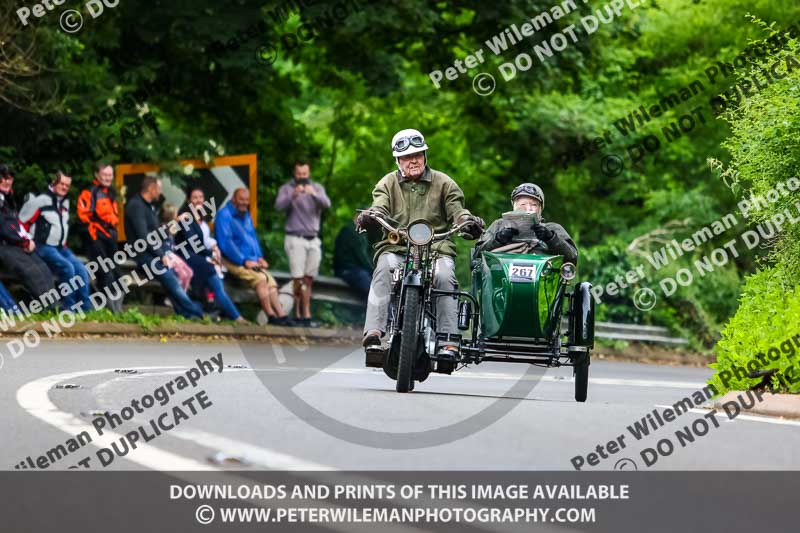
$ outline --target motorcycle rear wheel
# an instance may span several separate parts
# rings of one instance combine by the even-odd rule
[[[413,390],[413,372],[418,353],[420,336],[419,327],[419,319],[421,311],[420,297],[421,291],[419,287],[406,287],[402,304],[403,308],[403,320],[401,332],[400,349],[396,385],[396,392],[405,393]]]

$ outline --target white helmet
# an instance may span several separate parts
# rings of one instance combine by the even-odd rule
[[[392,140],[392,153],[395,158],[414,154],[427,151],[428,147],[421,132],[415,129],[404,129],[395,134]]]

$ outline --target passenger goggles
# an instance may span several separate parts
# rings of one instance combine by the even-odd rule
[[[425,145],[424,137],[418,136],[413,136],[409,137],[404,137],[399,139],[394,145],[393,150],[397,152],[402,152],[407,150],[411,146],[417,147],[421,147]]]

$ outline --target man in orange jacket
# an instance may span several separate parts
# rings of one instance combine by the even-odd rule
[[[95,260],[100,264],[114,264],[113,268],[106,270],[103,266],[97,271],[96,278],[98,290],[102,291],[112,286],[120,276],[117,266],[113,261],[114,254],[117,250],[118,237],[116,227],[119,221],[117,195],[112,183],[114,177],[113,168],[109,163],[101,162],[96,164],[93,186],[89,189],[82,191],[77,201],[77,210],[80,220],[86,225],[90,239],[88,249],[90,256],[90,260]],[[108,299],[108,306],[113,312],[118,313],[122,311],[122,296],[114,298],[113,288],[105,292]],[[100,257],[111,259],[111,262],[99,262]]]

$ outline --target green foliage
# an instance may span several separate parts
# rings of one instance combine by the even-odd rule
[[[172,315],[165,317],[154,314],[144,314],[135,307],[131,307],[123,312],[116,314],[107,309],[95,310],[85,313],[85,317],[78,321],[87,322],[112,323],[125,324],[134,324],[139,325],[144,331],[151,331],[156,327],[169,324],[184,324],[190,321],[178,315]],[[50,321],[58,318],[59,312],[54,310],[42,313],[31,315],[30,320],[35,322]],[[212,323],[207,317],[203,322],[208,323]],[[78,319],[77,314],[74,318]]]
[[[763,270],[749,277],[742,291],[739,309],[722,332],[722,337],[716,347],[718,361],[710,366],[717,371],[711,382],[721,394],[731,390],[745,390],[760,383],[761,378],[738,378],[734,373],[734,368],[763,370],[776,369],[785,380],[780,380],[778,375],[773,376],[771,386],[779,392],[800,393],[800,379],[786,387],[786,382],[796,379],[800,374],[800,349],[791,350],[784,344],[787,339],[795,339],[800,344],[800,287],[795,279],[777,267]],[[757,354],[767,354],[771,347],[781,349],[778,360],[768,357],[766,366],[757,358]],[[725,387],[719,375],[725,370],[734,376]],[[785,372],[792,366],[790,373]]]
[[[800,44],[797,39],[788,39],[787,49],[756,65],[757,69],[770,68],[777,62],[786,76],[732,107],[725,117],[731,125],[731,137],[724,142],[732,157],[730,166],[723,176],[731,181],[744,199],[765,195],[789,179],[800,176],[800,145],[798,139],[800,128]],[[788,223],[769,245],[765,269],[747,279],[739,308],[724,330],[717,346],[718,363],[714,366],[718,373],[711,382],[721,385],[719,372],[756,363],[759,369],[776,368],[783,374],[795,361],[796,357],[783,356],[766,367],[754,358],[800,332],[800,290],[797,285],[800,274],[800,225]],[[778,200],[752,210],[748,217],[749,224],[764,224],[777,214],[787,210],[797,216],[800,209],[800,190],[791,192],[778,196]],[[786,392],[800,393],[798,382],[788,387],[774,376],[773,385]],[[755,384],[755,379],[738,379],[731,382],[729,389],[746,388]],[[776,33],[770,29],[768,36]]]

